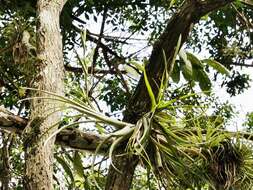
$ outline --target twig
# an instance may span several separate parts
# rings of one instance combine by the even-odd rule
[[[124,59],[125,58],[117,54],[117,52],[116,52],[111,49],[106,45],[104,43],[100,42],[99,44],[102,49],[104,49],[109,53],[114,56],[118,58]],[[87,33],[87,40],[88,40],[97,44],[98,43],[98,39],[97,39],[92,36],[88,34],[90,33]],[[74,30],[80,33],[82,32],[82,30],[73,24],[72,23],[72,28],[73,26]]]
[[[65,67],[65,70],[69,72],[80,73],[80,74],[84,72],[83,71],[81,67],[74,67],[67,65],[63,66]],[[93,69],[93,74],[116,74],[117,72],[113,70],[107,70],[95,69],[94,71]],[[90,67],[88,67],[88,73],[91,74],[92,68]],[[120,70],[120,72],[122,72],[124,74],[128,73],[124,70]]]
[[[92,64],[92,68],[95,68],[97,57],[98,59],[98,52],[100,45],[102,36],[103,36],[104,31],[105,23],[107,16],[107,7],[104,8],[102,23],[101,24],[100,32],[96,47],[94,51],[93,61]]]

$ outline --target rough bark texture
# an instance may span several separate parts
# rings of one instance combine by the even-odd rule
[[[185,2],[179,10],[169,21],[164,31],[154,45],[149,61],[148,65],[146,67],[146,71],[153,91],[156,97],[160,85],[162,76],[164,70],[165,63],[164,65],[163,51],[165,52],[168,62],[168,66],[167,70],[169,71],[173,70],[173,66],[170,62],[174,54],[178,39],[180,35],[182,36],[181,45],[186,41],[192,28],[194,24],[198,22],[201,17],[212,11],[216,9],[224,6],[233,1],[234,0],[211,0],[207,1],[195,0],[186,0]],[[127,121],[132,121],[136,122],[143,114],[150,110],[150,99],[146,89],[145,82],[142,76],[133,95],[129,102],[125,117]]]
[[[83,150],[87,151],[94,152],[99,144],[103,142],[105,137],[103,137],[97,134],[93,134],[89,132],[84,132],[78,129],[72,128],[68,129],[65,129],[58,133],[56,137],[56,144],[64,147],[71,148],[77,150]],[[15,115],[4,108],[0,107],[0,130],[2,130],[11,133],[16,133],[16,134],[20,135],[22,134],[24,129],[28,122],[27,119]],[[107,152],[109,147],[112,143],[112,141],[111,140],[104,142],[100,149],[99,153],[103,153]]]
[[[13,114],[4,108],[4,107],[0,107],[0,126],[5,127],[11,129],[8,131],[17,132],[17,131],[21,126],[22,130],[27,124],[27,120],[19,116],[17,116]]]
[[[9,183],[11,179],[10,162],[9,152],[11,144],[10,142],[11,138],[12,135],[10,134],[2,133],[2,143],[3,145],[0,151],[0,155],[1,157],[0,161],[2,165],[1,164],[0,181],[0,189],[3,190],[9,190]]]
[[[165,52],[168,63],[168,68],[166,68],[169,72],[173,70],[173,66],[170,62],[175,52],[175,48],[177,44],[180,35],[182,36],[181,45],[186,41],[193,26],[200,18],[206,14],[230,3],[234,0],[186,0],[182,6],[179,10],[169,21],[164,31],[158,40],[154,45],[146,70],[153,92],[157,96],[159,87],[161,82],[161,78],[164,70],[164,66],[163,51]],[[131,184],[135,169],[138,162],[138,158],[134,157],[130,158],[126,156],[116,157],[113,160],[113,161],[118,169],[124,173],[120,174],[110,165],[108,176],[107,177],[106,190],[126,190],[130,189]],[[125,113],[125,121],[135,123],[142,115],[150,110],[150,106],[151,104],[149,96],[147,92],[144,80],[142,75],[140,80],[134,93],[129,102],[128,107]]]
[[[96,149],[98,145],[99,145],[103,142],[105,137],[97,134],[93,134],[89,132],[85,132],[81,130],[74,128],[68,128],[70,129],[65,129],[56,135],[56,144],[64,147],[73,149],[86,151],[95,152]],[[0,107],[0,130],[2,130],[9,133],[14,133],[18,135],[21,135],[24,129],[28,122],[27,119],[17,116],[3,108]],[[108,150],[113,141],[114,140],[109,140],[105,142],[104,142],[102,146],[101,145],[100,150],[102,154],[108,152]],[[244,132],[240,132],[240,137],[241,137],[248,140],[253,141],[253,137],[251,133]],[[230,137],[238,137],[238,132],[232,132],[221,130],[232,136]],[[196,135],[199,131],[198,132],[195,130],[191,130],[189,134],[194,134]],[[200,132],[204,135],[208,132],[204,129]],[[192,154],[196,156],[193,152]],[[187,133],[187,131],[184,132]]]
[[[116,168],[120,170],[123,173],[120,173],[117,171],[115,169],[112,165],[110,166],[107,178],[106,186],[105,189],[108,190],[125,190],[130,189],[132,182],[134,172],[139,160],[137,156],[131,156],[133,157],[125,156],[121,156],[119,157],[115,156],[113,160],[113,162]]]
[[[57,135],[56,140],[56,144],[66,147],[78,150],[83,150],[87,151],[92,152],[94,153],[99,145],[103,142],[105,137],[100,136],[96,134],[93,134],[89,132],[84,132],[80,130],[76,129],[66,129]],[[112,143],[112,140],[110,140],[106,142],[102,144],[102,145],[100,148],[99,153],[103,153],[107,152],[109,148]]]
[[[57,128],[56,124],[60,118],[60,113],[54,113],[48,116],[47,114],[54,111],[58,105],[43,99],[36,99],[32,101],[31,110],[31,115],[30,120],[24,132],[25,164],[24,187],[28,190],[49,190],[53,189],[53,148],[55,139],[53,137],[45,146],[44,143],[48,138]],[[64,0],[39,0],[37,3],[37,50],[38,61],[37,65],[39,70],[39,74],[36,78],[34,86],[39,89],[58,93],[59,94],[63,94],[64,87],[63,80],[64,74],[62,48],[62,41],[60,33],[59,19],[61,11],[65,2]],[[38,92],[33,95],[36,96],[49,96]]]

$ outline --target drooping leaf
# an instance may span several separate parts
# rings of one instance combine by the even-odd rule
[[[194,67],[203,68],[204,67],[203,63],[193,54],[188,52],[186,53],[187,55],[187,57],[190,62],[191,62],[193,68]]]
[[[186,68],[188,67],[184,64],[180,64],[180,70],[181,70],[184,77],[187,81],[189,81],[193,80],[192,75],[192,70],[189,70],[189,68]]]
[[[182,60],[183,60],[184,64],[182,67],[184,71],[183,72],[189,76],[192,76],[192,64],[188,58],[186,53],[185,50],[181,49],[179,52],[179,55]]]
[[[224,66],[220,63],[212,59],[206,59],[202,60],[202,62],[206,63],[210,66],[217,71],[222,74],[229,75],[229,70]]]
[[[179,66],[177,62],[176,61],[174,65],[173,72],[171,73],[171,77],[173,81],[173,82],[178,83],[180,80],[180,70]]]
[[[74,181],[74,176],[71,169],[69,165],[64,158],[63,158],[59,156],[55,156],[56,159],[59,164],[61,165],[65,172],[71,180],[73,183]]]
[[[211,89],[211,82],[208,76],[203,70],[199,69],[196,73],[197,78],[196,76],[198,83],[199,81],[199,85],[201,89],[204,93],[209,94],[209,92]]]
[[[84,173],[82,161],[80,154],[76,151],[74,154],[73,162],[73,166],[78,176],[83,178],[84,177]]]

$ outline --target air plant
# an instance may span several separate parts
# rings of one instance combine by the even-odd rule
[[[151,103],[151,107],[149,112],[145,114],[134,124],[129,123],[113,119],[96,111],[87,98],[88,92],[84,91],[84,101],[72,96],[67,98],[54,93],[41,90],[29,89],[39,91],[48,95],[44,97],[34,97],[30,99],[46,99],[61,102],[61,107],[55,111],[64,110],[73,110],[78,113],[78,118],[82,117],[87,118],[83,121],[77,121],[61,127],[56,132],[51,135],[47,141],[62,130],[68,127],[72,127],[89,121],[101,124],[113,126],[116,130],[110,133],[106,134],[104,140],[97,148],[94,155],[93,164],[101,146],[107,141],[113,140],[108,152],[109,157],[111,161],[115,150],[125,141],[126,146],[125,149],[127,154],[139,156],[141,163],[156,176],[156,180],[163,186],[168,189],[170,187],[181,187],[181,189],[194,188],[201,188],[207,184],[214,189],[228,189],[231,187],[236,187],[242,189],[251,189],[253,186],[252,182],[253,178],[253,164],[252,151],[241,139],[244,135],[241,133],[234,133],[225,131],[207,119],[205,130],[200,125],[200,119],[196,118],[192,119],[193,126],[189,128],[186,127],[189,121],[171,114],[170,111],[173,107],[173,103],[178,100],[164,100],[164,92],[166,89],[171,71],[164,70],[157,98],[154,95],[145,70],[145,66],[138,65],[139,70],[143,72],[145,82]],[[181,42],[181,37],[180,35],[171,64],[175,62]],[[79,59],[85,73],[88,76],[86,63]],[[165,67],[167,69],[167,59],[164,53]],[[187,98],[195,94],[182,96],[180,99]],[[124,172],[120,171],[112,162],[112,166],[119,172]],[[87,76],[85,80],[87,84]]]

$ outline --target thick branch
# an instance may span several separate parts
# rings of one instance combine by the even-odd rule
[[[56,138],[56,144],[69,148],[83,150],[94,152],[99,144],[104,140],[104,137],[88,132],[84,132],[80,130],[76,129],[65,129],[58,134]],[[3,108],[4,107],[0,107],[0,129],[4,130],[5,131],[13,132],[21,135],[23,130],[24,130],[28,122],[28,120],[19,116],[17,116]],[[110,141],[106,141],[101,147],[100,151],[105,153],[112,142]]]
[[[99,144],[103,141],[105,137],[89,132],[84,132],[78,129],[71,128],[61,131],[56,137],[56,144],[68,148],[87,151],[94,152]],[[28,120],[19,116],[17,116],[2,107],[0,107],[0,131],[2,128],[2,130],[21,135],[28,122]],[[253,141],[253,136],[251,133],[241,132],[231,132],[223,130],[218,130],[216,131],[222,133],[226,133],[234,137],[240,137],[246,140],[248,140]],[[112,143],[112,140],[107,140],[109,141],[104,142],[100,149],[100,153],[104,153],[108,151],[109,148]],[[192,129],[188,135],[195,134],[197,134],[197,130]],[[204,135],[208,132],[204,129],[200,132]],[[165,139],[161,138],[160,140],[166,144],[166,143]],[[188,132],[184,131],[184,134]],[[176,135],[180,135],[180,132],[179,134]]]
[[[94,134],[90,132],[84,132],[80,130],[71,128],[72,129],[66,129],[59,133],[56,138],[56,144],[66,147],[74,149],[81,150],[89,151],[94,153],[99,144],[103,142],[104,138],[96,134]],[[112,140],[111,140],[104,142],[100,148],[99,152],[102,153],[106,153],[109,149],[110,145],[112,144]]]
[[[166,68],[169,72],[173,70],[173,64],[170,63],[174,55],[176,46],[180,35],[182,36],[181,45],[186,41],[192,28],[197,21],[203,16],[214,10],[234,1],[232,0],[209,0],[205,1],[197,0],[187,0],[175,15],[171,18],[166,27],[164,31],[153,47],[153,50],[150,57],[149,62],[146,67],[147,74],[154,94],[157,96],[158,90],[161,83],[161,79],[165,68],[163,50],[165,54],[168,64],[168,68]],[[129,121],[134,122],[144,113],[150,110],[150,99],[146,89],[146,86],[142,76],[138,84],[134,94],[129,102],[127,110],[125,119],[129,122]]]
[[[13,132],[17,132],[17,133],[24,129],[24,128],[27,124],[27,120],[18,116],[15,115],[5,109],[6,108],[0,107],[0,128],[1,126],[3,130],[4,129]]]
[[[186,0],[183,5],[179,10],[169,21],[164,31],[158,40],[154,45],[153,50],[150,57],[149,62],[146,67],[146,70],[151,87],[156,98],[157,96],[159,87],[161,83],[161,80],[164,70],[167,69],[170,73],[173,69],[173,65],[171,61],[175,53],[175,48],[178,42],[180,34],[182,38],[180,46],[181,46],[187,39],[193,25],[198,22],[200,18],[211,11],[221,7],[233,1],[231,0]],[[122,156],[124,157],[115,157],[112,161],[119,170],[124,172],[123,174],[119,174],[114,168],[115,167],[110,166],[109,172],[107,178],[106,186],[105,190],[126,190],[130,189],[131,184],[135,169],[138,162],[138,158],[136,157]],[[150,104],[151,104],[144,80],[142,76],[133,95],[130,100],[128,104],[127,109],[124,116],[124,120],[132,123],[136,123],[141,116],[150,110]],[[163,52],[165,53],[169,68],[165,68]]]

